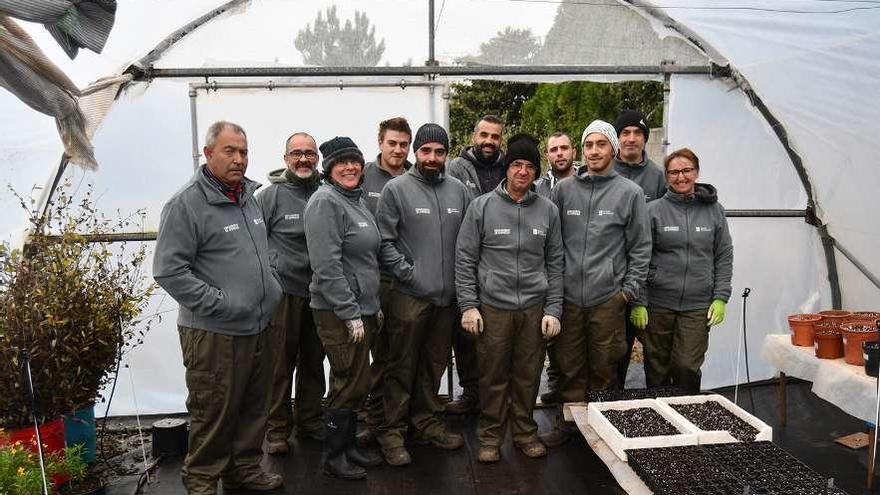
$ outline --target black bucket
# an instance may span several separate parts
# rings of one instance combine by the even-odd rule
[[[880,368],[880,341],[867,341],[862,343],[865,363],[865,373],[869,376],[878,377],[878,368]]]

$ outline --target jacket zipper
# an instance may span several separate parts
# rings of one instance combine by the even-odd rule
[[[443,235],[443,223],[442,214],[440,206],[439,196],[437,195],[436,186],[431,184],[432,191],[435,197],[435,202],[437,211],[438,219],[440,223],[439,228],[440,235],[441,267],[442,290],[441,291],[441,303],[446,296],[445,271],[445,253]]]
[[[690,234],[688,212],[689,214],[689,208],[685,208],[685,248],[686,246],[685,255],[685,264],[684,271],[682,279],[682,285],[680,298],[679,303],[679,308],[682,308],[685,293],[689,262],[689,258],[690,244],[689,240]]]
[[[587,252],[587,241],[592,214],[592,202],[594,193],[595,184],[591,178],[590,187],[590,195],[588,203],[587,220],[585,227],[584,241],[584,245],[581,264],[582,273],[579,282],[581,286],[581,305],[586,308],[585,297],[585,291],[586,289],[584,281],[586,268]]]
[[[520,263],[521,229],[522,231],[521,220],[522,207],[520,203],[516,203],[518,217],[517,222],[517,236],[516,259],[516,287],[517,307],[522,308],[520,288]]]
[[[259,305],[259,315],[258,326],[261,326],[263,314],[263,309],[262,304],[266,294],[264,274],[264,271],[262,267],[262,261],[247,218],[244,211],[244,205],[242,204],[239,208],[248,232],[249,237],[252,242],[258,262],[258,269],[261,276],[262,296]],[[264,329],[260,328],[261,332]]]

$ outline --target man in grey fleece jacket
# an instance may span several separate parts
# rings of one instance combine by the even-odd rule
[[[493,192],[479,197],[470,206],[458,236],[456,252],[456,285],[459,305],[463,312],[462,326],[477,337],[477,348],[481,371],[480,380],[481,411],[477,431],[480,447],[477,458],[481,462],[497,462],[500,458],[500,448],[505,436],[508,419],[515,445],[528,457],[543,457],[547,449],[538,439],[533,413],[545,352],[544,339],[551,339],[559,332],[563,296],[562,277],[564,258],[558,211],[551,201],[535,193],[532,184],[540,169],[540,156],[536,140],[528,135],[518,135],[508,140],[507,177]]]
[[[204,151],[208,163],[198,169],[191,180],[168,200],[162,211],[152,271],[156,282],[179,303],[178,324],[188,391],[187,408],[191,417],[188,450],[182,471],[183,482],[189,494],[216,494],[218,478],[222,478],[225,489],[273,490],[283,485],[281,476],[264,471],[260,466],[270,393],[272,353],[268,327],[282,294],[274,269],[270,266],[266,230],[261,211],[253,195],[259,184],[244,177],[247,166],[247,138],[240,126],[220,120],[209,127]]]
[[[616,366],[625,351],[625,312],[627,302],[635,300],[646,275],[651,252],[651,240],[644,195],[637,185],[619,176],[610,164],[617,149],[617,138],[613,126],[597,119],[585,129],[582,139],[585,166],[580,169],[574,178],[560,182],[552,192],[552,199],[559,209],[565,250],[565,303],[563,311],[563,331],[554,346],[559,369],[558,392],[563,402],[582,401],[588,390],[605,390],[619,387]],[[556,444],[568,437],[547,438],[549,443]]]
[[[323,441],[322,400],[326,389],[323,364],[324,351],[317,333],[309,304],[308,284],[312,278],[305,236],[303,215],[306,203],[320,185],[320,175],[316,169],[318,159],[317,146],[313,136],[299,131],[287,138],[283,157],[286,167],[272,171],[269,175],[270,184],[258,197],[267,231],[270,256],[279,276],[284,295],[275,317],[275,347],[278,351],[273,374],[272,398],[266,436],[268,454],[283,454],[289,451],[288,439],[292,431],[294,417],[290,402],[293,385],[293,373],[296,368],[296,409],[297,435]]]
[[[472,146],[463,149],[458,157],[451,161],[447,168],[447,174],[457,179],[467,186],[473,198],[492,191],[504,179],[506,172],[504,153],[501,148],[501,140],[503,132],[503,121],[495,115],[485,115],[476,122],[472,139]],[[462,331],[458,330],[453,333],[453,345],[455,356],[455,362],[463,392],[459,399],[446,405],[446,412],[456,414],[478,413],[479,409],[478,381],[479,375],[478,364],[475,344],[471,337]]]
[[[436,395],[447,362],[453,328],[458,323],[458,312],[455,303],[454,269],[455,242],[462,219],[470,201],[470,195],[462,183],[445,175],[443,171],[448,147],[448,134],[437,124],[425,124],[417,132],[413,142],[417,164],[404,175],[389,182],[384,188],[376,216],[382,239],[382,267],[394,276],[395,281],[386,318],[387,364],[383,380],[384,419],[376,432],[387,463],[399,466],[412,462],[404,443],[408,422],[415,428],[417,441],[450,450],[459,448],[464,444],[461,437],[448,431],[436,414],[443,409]]]
[[[613,163],[615,170],[622,176],[636,183],[642,188],[647,202],[651,202],[662,197],[666,190],[666,178],[661,168],[650,159],[645,151],[650,132],[646,117],[642,112],[634,110],[623,110],[614,123],[620,146],[619,152],[615,155]],[[627,351],[618,364],[618,377],[622,387],[625,383],[627,372],[630,362],[633,345],[639,331],[628,319],[626,327]],[[633,305],[629,304],[627,314],[631,312]]]

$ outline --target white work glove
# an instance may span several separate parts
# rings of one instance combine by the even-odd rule
[[[469,308],[464,311],[462,315],[461,324],[465,331],[473,335],[479,335],[483,330],[483,320],[478,308]]]
[[[358,318],[357,319],[345,320],[345,325],[348,330],[350,335],[348,340],[352,343],[359,343],[363,341],[365,332],[364,325],[362,319]]]
[[[550,315],[544,315],[541,322],[541,328],[542,334],[545,340],[548,340],[553,338],[559,334],[561,330],[561,324],[558,318],[554,316]]]
[[[380,309],[376,315],[377,329],[377,331],[381,331],[384,327],[385,318],[384,314],[381,309]]]

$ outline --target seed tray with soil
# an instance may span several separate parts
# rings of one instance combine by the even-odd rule
[[[742,495],[745,486],[731,474],[718,465],[704,450],[697,446],[627,450],[629,465],[655,494],[699,494]]]
[[[702,403],[686,404],[669,404],[673,409],[702,430],[711,431],[717,431],[721,430],[729,432],[731,436],[742,442],[755,440],[759,431],[735,415],[716,401],[707,401]]]
[[[830,492],[825,478],[779,447],[769,442],[756,442],[708,445],[703,446],[711,457],[745,484],[750,486],[752,493],[764,493],[778,495],[825,495]]]
[[[652,399],[660,397],[673,397],[686,395],[685,391],[677,387],[669,386],[640,389],[593,391],[587,392],[586,399],[587,402],[605,402],[631,400],[646,399]]]
[[[698,436],[694,431],[694,427],[680,416],[663,408],[655,399],[640,399],[640,400],[605,402],[590,402],[587,407],[587,423],[596,433],[621,460],[626,461],[625,450],[630,449],[693,445],[698,445]]]
[[[688,396],[656,399],[661,407],[686,423],[692,432],[698,435],[700,444],[727,443],[741,441],[771,441],[773,437],[772,428],[758,418],[750,414],[723,396],[716,394]]]

